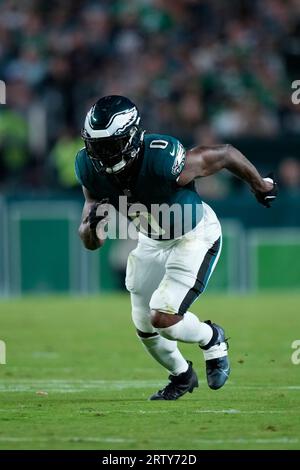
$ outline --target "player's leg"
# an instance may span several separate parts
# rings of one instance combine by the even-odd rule
[[[158,288],[154,293],[151,299],[151,304],[152,313],[151,324],[165,337],[187,343],[198,343],[201,347],[205,347],[209,343],[213,336],[213,330],[210,324],[200,321],[196,315],[187,310],[190,306],[204,290],[218,260],[221,249],[221,235],[216,240],[211,242],[200,238],[189,242],[179,243],[173,251],[168,260],[166,274]],[[162,304],[163,297],[166,305]]]
[[[229,365],[227,355],[227,345],[223,329],[217,325],[210,322],[201,322],[196,315],[187,310],[190,306],[204,290],[218,260],[221,249],[221,230],[219,222],[214,213],[208,206],[204,204],[204,217],[195,231],[195,237],[183,237],[175,246],[168,259],[166,267],[166,273],[158,288],[152,296],[150,304],[152,311],[151,323],[161,335],[168,339],[191,343],[198,343],[203,350],[206,362],[207,378],[209,386],[214,389],[222,387],[229,376]]]
[[[174,375],[178,375],[184,372],[188,369],[188,364],[178,349],[176,341],[172,341],[162,336],[154,330],[150,322],[149,298],[147,302],[140,294],[131,293],[132,313],[132,317],[137,331],[137,335],[147,352],[161,365]]]
[[[126,280],[126,286],[131,294],[132,314],[133,322],[136,328],[138,337],[146,350],[156,361],[169,371],[172,375],[177,376],[184,373],[189,369],[189,365],[182,355],[177,347],[177,342],[160,336],[151,323],[149,302],[153,292],[157,287],[163,276],[165,271],[163,260],[161,255],[155,251],[153,246],[144,239],[141,237],[137,247],[129,256],[127,265]]]

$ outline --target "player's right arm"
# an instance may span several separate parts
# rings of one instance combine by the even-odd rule
[[[101,221],[101,217],[97,216],[97,209],[101,202],[97,201],[87,189],[83,185],[82,187],[85,201],[82,213],[82,218],[81,223],[79,229],[79,235],[85,247],[90,250],[95,250],[99,248],[103,245],[105,240],[98,237],[96,232],[97,224]]]

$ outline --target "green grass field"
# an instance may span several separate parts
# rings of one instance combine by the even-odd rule
[[[167,375],[144,351],[136,338],[130,317],[129,297],[125,294],[87,298],[32,298],[2,301],[0,305],[0,339],[5,341],[7,349],[7,365],[0,365],[0,449],[263,449],[300,449],[300,365],[293,365],[291,361],[292,350],[291,343],[300,338],[299,317],[300,296],[275,294],[247,297],[205,296],[192,307],[201,319],[211,319],[222,324],[230,338],[230,350],[232,375],[225,387],[218,391],[209,390],[206,384],[202,354],[195,345],[182,345],[185,356],[193,361],[201,382],[199,389],[176,402],[148,402],[147,397],[166,383]]]

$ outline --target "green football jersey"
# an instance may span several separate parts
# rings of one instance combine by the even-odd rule
[[[168,239],[180,236],[195,227],[200,221],[203,214],[202,201],[195,188],[194,181],[183,187],[178,185],[176,181],[185,166],[185,150],[181,143],[175,138],[167,135],[153,134],[145,134],[142,159],[139,171],[134,181],[129,186],[130,195],[126,209],[128,213],[124,214],[123,204],[122,211],[119,197],[126,194],[114,179],[114,176],[106,173],[98,173],[95,169],[92,162],[88,157],[85,148],[81,149],[76,156],[75,169],[78,180],[93,196],[97,201],[107,197],[110,203],[118,210],[128,217],[131,221],[146,214],[148,228],[143,227],[143,232],[152,238]],[[139,209],[139,203],[144,209]],[[166,211],[169,215],[166,221]]]

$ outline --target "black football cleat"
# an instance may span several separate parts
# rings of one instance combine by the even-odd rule
[[[166,386],[165,388],[152,395],[149,399],[152,400],[177,400],[187,392],[192,393],[194,388],[198,387],[198,379],[196,374],[192,367],[192,361],[187,361],[189,365],[187,371],[182,373],[177,376],[171,375],[169,377],[170,382]]]
[[[213,328],[213,336],[209,343],[203,347],[199,346],[203,351],[204,356],[206,363],[206,373],[208,386],[212,389],[216,390],[222,387],[228,379],[230,372],[230,367],[228,357],[228,342],[225,336],[224,330],[218,325],[209,321],[204,322],[208,324]]]

